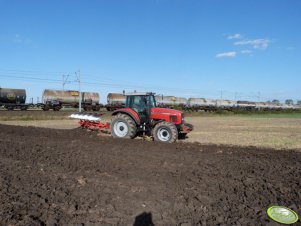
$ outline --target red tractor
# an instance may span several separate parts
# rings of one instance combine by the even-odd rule
[[[192,125],[185,122],[183,112],[177,110],[165,108],[160,108],[156,107],[156,103],[154,93],[149,92],[147,93],[139,93],[135,92],[135,93],[126,94],[126,102],[125,107],[114,111],[112,115],[111,123],[105,123],[96,122],[97,116],[94,121],[93,116],[83,117],[72,117],[81,119],[80,123],[82,127],[101,129],[109,129],[112,136],[116,138],[134,138],[137,136],[149,136],[153,137],[155,141],[166,142],[170,143],[175,142],[178,138],[183,137],[193,129]],[[88,117],[92,118],[92,120]]]

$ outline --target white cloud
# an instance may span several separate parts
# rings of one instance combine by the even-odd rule
[[[252,52],[251,50],[241,50],[240,53],[243,54],[249,55],[253,53]]]
[[[237,53],[234,51],[230,51],[232,52],[228,52],[220,53],[216,54],[216,58],[232,58],[236,57]]]
[[[242,39],[242,35],[238,33],[237,34],[229,35],[228,34],[227,39],[231,39],[229,40],[236,39]]]
[[[269,46],[270,42],[270,40],[268,39],[255,39],[253,40],[244,40],[235,42],[234,45],[250,45],[254,48],[256,49],[260,49],[264,50]]]

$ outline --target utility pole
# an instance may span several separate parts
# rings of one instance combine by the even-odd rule
[[[77,80],[79,87],[79,112],[81,112],[81,105],[82,101],[81,92],[81,83],[80,74],[80,70],[77,70],[79,71],[75,73],[77,78],[76,82]]]
[[[234,95],[234,100],[236,101],[238,98],[238,92],[235,92]]]
[[[68,75],[64,75],[63,73],[62,77],[62,81],[63,89],[64,92],[64,88],[65,84],[70,83],[68,81],[69,73]]]

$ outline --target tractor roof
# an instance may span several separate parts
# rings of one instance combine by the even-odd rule
[[[129,96],[146,96],[155,95],[155,93],[151,92],[130,92],[132,93],[127,93],[124,95]]]

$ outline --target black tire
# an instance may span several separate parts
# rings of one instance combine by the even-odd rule
[[[115,138],[122,138],[133,139],[136,135],[137,131],[137,127],[135,121],[129,116],[125,114],[118,114],[114,116],[113,117],[111,121],[110,128],[111,135]]]
[[[59,106],[55,106],[54,108],[53,106],[53,111],[60,111],[61,107]]]
[[[155,141],[170,143],[171,143],[175,142],[178,138],[178,131],[176,127],[173,123],[163,121],[163,122],[158,123],[154,128],[152,133]]]
[[[13,111],[14,109],[14,107],[12,106],[8,106],[7,109],[9,111]]]
[[[48,105],[44,105],[42,108],[43,111],[49,111],[50,107]]]
[[[97,107],[93,107],[93,111],[99,111],[101,107],[99,106],[95,106]]]

